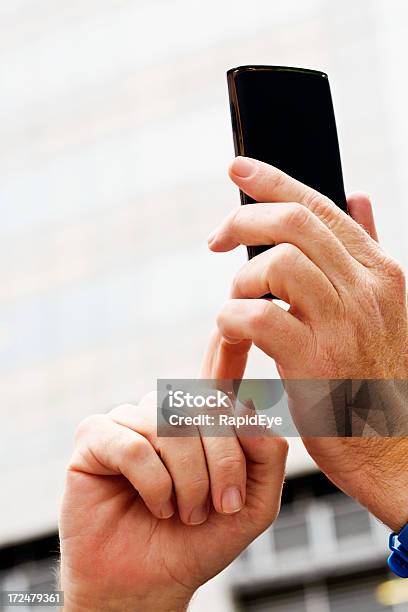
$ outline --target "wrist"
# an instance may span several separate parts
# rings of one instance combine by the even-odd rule
[[[64,592],[64,602],[63,612],[155,612],[159,611],[162,612],[187,612],[189,601],[184,601],[168,599],[163,600],[162,598],[149,600],[135,598],[131,598],[124,600],[93,600],[92,602],[78,601],[71,600]]]
[[[109,588],[98,593],[92,585],[85,585],[78,581],[66,581],[61,574],[61,589],[64,594],[64,612],[158,612],[186,612],[194,591],[160,588],[152,589],[151,592],[121,594],[113,595]]]
[[[142,598],[135,596],[114,599],[105,597],[95,597],[95,594],[89,595],[84,594],[80,596],[72,594],[69,590],[64,590],[64,604],[63,611],[66,612],[155,612],[186,612],[191,598],[177,597],[172,594],[167,595],[164,593]]]
[[[375,452],[368,452],[366,456],[366,467],[360,470],[356,498],[375,516],[394,531],[398,532],[408,523],[408,473],[404,459],[407,455],[408,449],[408,438],[387,438],[383,439],[372,439],[370,446],[367,450]]]

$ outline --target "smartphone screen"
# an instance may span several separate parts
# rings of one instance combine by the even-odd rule
[[[242,155],[254,158],[277,167],[286,173],[327,196],[343,210],[347,211],[336,126],[328,76],[322,72],[297,68],[266,66],[245,66],[228,70],[227,75],[235,150],[236,155]],[[270,247],[248,247],[250,257]],[[255,202],[241,192],[242,204]]]

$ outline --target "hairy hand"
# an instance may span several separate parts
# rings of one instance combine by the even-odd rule
[[[348,199],[349,215],[345,214],[326,197],[267,164],[247,158],[237,157],[230,168],[230,176],[239,188],[258,202],[236,208],[209,237],[209,249],[218,252],[228,251],[240,245],[276,245],[246,263],[233,280],[230,299],[220,310],[217,321],[222,342],[234,344],[238,353],[241,345],[243,354],[253,342],[275,361],[283,379],[368,379],[387,380],[408,378],[408,325],[405,276],[398,262],[384,252],[378,244],[370,202],[366,196],[356,194]],[[347,493],[356,497],[381,519],[394,528],[402,526],[408,518],[406,509],[408,477],[401,468],[408,449],[408,439],[315,437],[303,436],[306,448],[326,474]],[[390,399],[389,412],[397,411],[397,419],[406,423],[408,416],[407,402],[393,406]],[[270,292],[290,305],[288,312],[272,301],[260,298]],[[296,423],[301,425],[305,413],[301,398],[294,405]],[[325,413],[315,415],[324,421]]]

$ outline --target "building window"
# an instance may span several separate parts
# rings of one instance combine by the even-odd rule
[[[294,550],[298,551],[309,547],[309,541],[308,526],[306,520],[302,520],[295,523],[291,522],[284,524],[278,522],[272,531],[275,551],[281,553]]]

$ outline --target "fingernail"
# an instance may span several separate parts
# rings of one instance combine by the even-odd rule
[[[231,166],[231,171],[237,176],[241,178],[248,178],[255,172],[256,166],[254,161],[246,157],[240,156],[236,157]]]
[[[170,498],[166,503],[162,505],[160,515],[161,513],[161,518],[165,519],[169,518],[174,514],[175,510],[175,508],[172,500]]]
[[[208,505],[203,505],[205,506],[199,506],[194,509],[193,510],[189,518],[188,523],[191,525],[197,525],[201,524],[206,521],[206,520],[208,516]]]
[[[240,511],[243,505],[242,497],[240,491],[238,487],[230,487],[225,490],[222,495],[221,502],[222,511],[227,514],[231,514]]]

